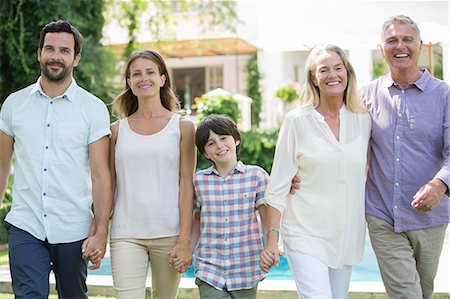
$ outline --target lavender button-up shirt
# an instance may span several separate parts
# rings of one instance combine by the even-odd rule
[[[436,177],[450,187],[450,89],[448,84],[431,76],[426,70],[422,70],[424,75],[404,90],[394,82],[390,74],[382,77],[372,82],[362,90],[362,98],[372,117],[371,150],[371,160],[366,185],[366,213],[383,219],[393,225],[396,232],[401,232],[437,226],[449,222],[450,218],[450,202],[447,194],[443,196],[439,205],[431,211],[425,212],[415,210],[410,205],[414,195],[423,184]]]

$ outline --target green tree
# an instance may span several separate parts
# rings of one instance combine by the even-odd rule
[[[373,73],[372,75],[374,79],[375,79],[384,75],[388,73],[388,66],[384,59],[385,58],[375,58],[373,61]]]
[[[104,6],[104,0],[79,0],[75,1],[67,0],[44,1],[38,0],[2,0],[0,6],[0,98],[1,104],[8,94],[35,82],[40,73],[40,69],[37,59],[37,51],[40,31],[45,24],[53,20],[65,19],[78,28],[85,38],[81,62],[74,72],[74,76],[78,84],[104,100],[108,102],[113,92],[108,76],[115,72],[115,64],[112,56],[101,46],[100,42],[104,20],[102,13]]]
[[[170,31],[175,21],[174,14],[188,12],[193,10],[198,12],[203,30],[221,27],[233,33],[235,32],[236,25],[239,21],[236,8],[236,2],[228,0],[216,1],[218,0],[179,0],[175,1],[159,0],[135,0],[121,1],[109,0],[107,4],[111,13],[111,18],[116,19],[127,29],[129,41],[122,56],[126,58],[137,48],[136,35],[139,30],[140,22],[144,12],[149,12],[148,27],[149,33],[155,41],[167,40],[174,33]]]
[[[434,75],[436,78],[443,79],[443,70],[442,65],[443,67],[442,56],[442,51],[443,50],[439,51],[436,46],[433,51],[433,54],[435,58],[434,63]]]
[[[251,122],[253,127],[258,127],[260,122],[260,114],[261,110],[262,98],[260,87],[261,74],[259,72],[257,56],[256,54],[252,56],[247,65],[248,76],[247,77],[247,87],[246,91],[247,95],[252,99],[251,110]]]

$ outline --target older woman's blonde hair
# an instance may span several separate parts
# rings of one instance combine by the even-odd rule
[[[329,45],[324,45],[318,46],[312,49],[305,63],[305,74],[306,82],[300,97],[301,106],[311,106],[317,108],[320,102],[320,90],[314,83],[313,78],[317,65],[316,63],[317,57],[326,52],[333,52],[339,55],[347,71],[347,76],[348,82],[344,94],[344,102],[349,110],[356,113],[361,113],[366,111],[366,110],[359,99],[358,95],[356,78],[354,69],[348,60],[347,56],[341,48],[335,45],[327,44]]]

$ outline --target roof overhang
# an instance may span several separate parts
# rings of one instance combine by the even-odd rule
[[[155,49],[166,58],[182,58],[187,57],[210,56],[230,55],[255,54],[259,49],[240,38],[215,38],[213,39],[187,40],[161,41],[159,42],[153,42],[139,43],[137,47],[139,49]],[[106,48],[110,49],[114,54],[121,55],[126,47],[126,44],[117,44],[113,45],[107,45]]]

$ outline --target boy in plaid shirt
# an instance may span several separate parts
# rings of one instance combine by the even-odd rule
[[[198,124],[196,133],[195,142],[201,154],[207,159],[214,163],[211,167],[197,172],[194,176],[195,200],[195,217],[193,233],[193,243],[197,245],[195,269],[196,280],[201,298],[256,298],[258,282],[266,276],[259,267],[259,255],[262,250],[262,244],[259,218],[261,219],[263,231],[265,231],[265,215],[264,194],[268,178],[267,172],[259,166],[247,165],[238,160],[241,141],[239,132],[234,122],[229,117],[218,115],[211,115]]]

